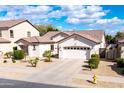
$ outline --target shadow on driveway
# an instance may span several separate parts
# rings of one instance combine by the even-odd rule
[[[71,87],[66,86],[54,85],[49,84],[37,83],[24,81],[14,80],[8,79],[4,79],[0,78],[0,88],[73,88]]]

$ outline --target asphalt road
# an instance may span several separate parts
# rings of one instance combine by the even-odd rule
[[[49,84],[37,83],[29,82],[16,80],[4,79],[0,78],[0,88],[72,88],[67,86],[53,85]]]

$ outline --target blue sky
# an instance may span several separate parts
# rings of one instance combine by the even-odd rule
[[[124,6],[114,5],[116,6],[105,5],[107,6],[86,6],[78,5],[70,6],[66,5],[62,6],[43,6],[31,5],[33,6],[23,5],[25,6],[20,5],[16,6],[12,5],[13,6],[0,6],[0,20],[19,19],[27,19],[34,24],[52,24],[58,28],[59,29],[64,31],[65,30],[70,30],[68,31],[77,30],[87,30],[98,29],[103,30],[108,34],[114,34],[118,31],[124,31]]]

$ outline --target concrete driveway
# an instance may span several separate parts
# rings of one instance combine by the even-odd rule
[[[57,62],[53,62],[53,63],[42,70],[37,72],[38,73],[32,74],[33,75],[27,77],[27,78],[24,79],[27,81],[41,83],[49,84],[62,85],[66,85],[66,82],[72,78],[74,74],[75,74],[80,70],[82,65],[84,61],[83,60],[79,60],[78,58],[78,60],[70,59],[62,59],[64,60],[60,60]]]

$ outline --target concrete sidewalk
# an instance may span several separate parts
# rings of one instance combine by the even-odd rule
[[[124,78],[117,77],[107,76],[99,76],[98,74],[97,79],[98,77],[98,81],[110,82],[115,83],[124,83]],[[76,74],[78,75],[74,75],[73,78],[87,80],[92,80],[93,75],[92,77],[92,75],[82,74]]]

